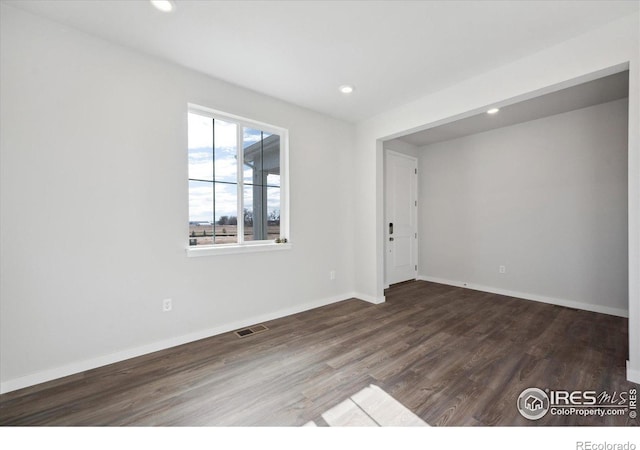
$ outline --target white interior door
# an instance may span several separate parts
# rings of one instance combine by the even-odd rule
[[[417,158],[387,150],[385,154],[385,245],[386,251],[385,256],[386,281],[387,285],[413,279],[417,277]]]

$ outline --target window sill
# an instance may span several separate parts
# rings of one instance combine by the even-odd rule
[[[186,250],[188,257],[197,257],[230,254],[236,254],[262,252],[289,250],[293,247],[291,243],[263,243],[259,244],[229,245],[189,247]]]

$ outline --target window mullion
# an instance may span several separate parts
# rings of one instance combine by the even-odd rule
[[[243,127],[241,123],[237,123],[237,161],[238,165],[237,174],[237,206],[238,210],[237,223],[237,228],[238,244],[244,244],[244,210],[243,205],[244,201],[243,197],[244,191],[243,184],[244,162]]]
[[[280,175],[281,173],[279,186],[280,190],[280,237],[290,239],[289,232],[289,199],[288,176],[289,171],[288,162],[288,139],[288,134],[282,134],[280,136]]]
[[[213,214],[212,221],[212,244],[215,246],[216,242],[216,186],[215,165],[216,147],[215,124],[215,119],[211,117],[212,125],[212,186],[213,190],[212,201]]]

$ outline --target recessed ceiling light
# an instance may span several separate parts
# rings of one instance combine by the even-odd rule
[[[171,12],[174,8],[174,2],[169,0],[150,0],[151,4],[157,9],[163,12]]]
[[[495,113],[499,112],[499,108],[492,108],[486,111],[488,112],[486,113],[491,114],[497,114]]]
[[[343,85],[339,87],[339,91],[344,94],[350,94],[354,91],[354,87],[351,85]]]

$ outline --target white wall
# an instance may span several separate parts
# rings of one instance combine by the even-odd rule
[[[405,142],[399,139],[392,139],[383,143],[384,150],[390,150],[418,158],[418,147],[410,143]]]
[[[538,299],[585,309],[626,316],[628,311],[627,146],[628,99],[611,102],[423,147],[419,151],[420,245],[419,275],[424,279],[491,290],[525,298]],[[504,274],[499,273],[499,265],[507,267]]]
[[[354,126],[231,85],[94,38],[2,4],[0,45],[1,203],[0,372],[3,392],[269,318],[353,296],[352,180]],[[195,258],[186,258],[188,226],[186,128],[186,113],[188,101],[290,129],[291,238],[292,251]],[[161,300],[167,296],[173,298],[173,312],[161,313]],[[331,269],[338,273],[335,281],[328,280]]]
[[[640,382],[640,144],[638,138],[640,134],[640,116],[639,111],[640,87],[640,23],[638,15],[634,14],[552,47],[424,97],[358,124],[355,156],[359,167],[357,174],[355,190],[358,201],[354,206],[357,233],[353,234],[355,245],[355,283],[357,291],[383,301],[384,276],[383,225],[383,174],[382,141],[485,111],[489,105],[503,106],[587,81],[628,68],[630,73],[629,100],[628,206],[629,220],[628,236],[629,242],[629,359],[628,375],[633,381]]]

